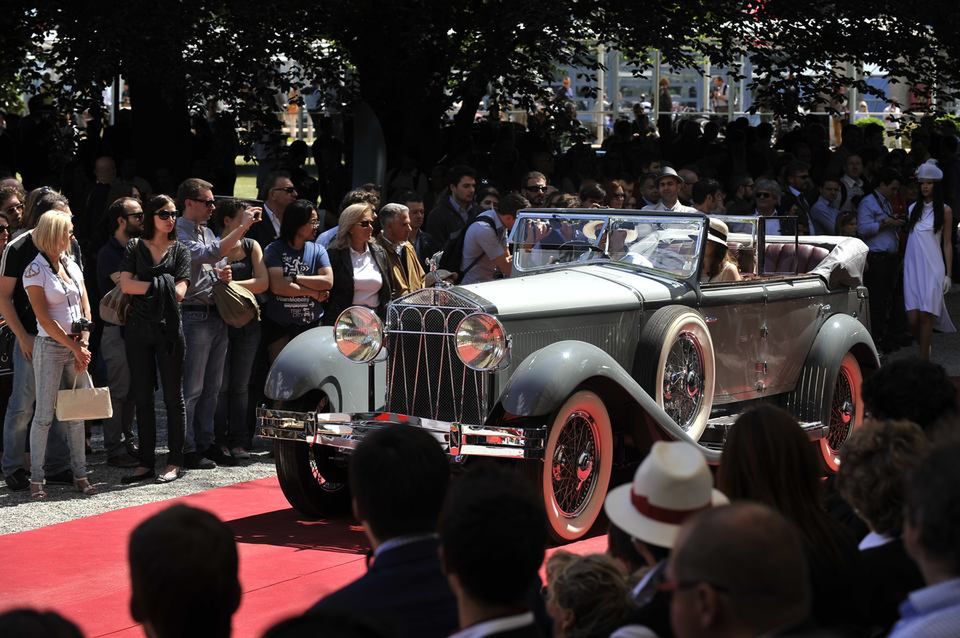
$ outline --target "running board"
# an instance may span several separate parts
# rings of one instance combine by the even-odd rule
[[[740,413],[715,417],[709,420],[706,428],[698,443],[706,448],[717,451],[722,451],[728,431],[739,417]],[[818,441],[826,436],[830,427],[819,421],[810,422],[800,422],[800,426],[812,442]]]

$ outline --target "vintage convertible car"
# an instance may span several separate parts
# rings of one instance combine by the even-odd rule
[[[276,465],[281,486],[291,505],[307,515],[324,516],[348,505],[346,462],[350,451],[372,429],[402,424],[424,428],[437,438],[456,464],[480,457],[506,458],[531,476],[544,500],[553,537],[564,542],[582,537],[597,520],[612,477],[638,462],[655,439],[678,439],[697,444],[710,463],[718,463],[727,429],[741,412],[759,402],[773,402],[794,413],[820,452],[825,471],[836,471],[838,449],[864,416],[860,393],[863,375],[880,365],[868,327],[868,298],[862,280],[867,248],[857,238],[776,236],[754,217],[723,217],[729,228],[728,257],[736,263],[743,280],[726,283],[701,283],[709,223],[703,215],[607,210],[532,210],[519,213],[510,237],[514,276],[476,285],[434,287],[413,292],[390,303],[385,323],[364,307],[345,310],[333,327],[311,329],[288,344],[271,367],[265,391],[272,403],[258,410],[258,434],[276,440]],[[790,225],[778,217],[776,233]]]

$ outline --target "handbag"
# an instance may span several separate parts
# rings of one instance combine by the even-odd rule
[[[122,292],[119,283],[101,299],[99,306],[99,314],[102,321],[117,325],[125,325],[129,314],[131,301],[130,296]]]
[[[107,419],[112,417],[113,411],[109,387],[95,388],[92,379],[87,371],[87,376],[91,387],[77,389],[76,385],[80,375],[75,376],[73,389],[58,391],[55,411],[56,417],[59,421],[74,421]]]
[[[242,328],[253,320],[260,318],[260,310],[255,295],[244,287],[232,282],[217,281],[213,286],[212,291],[214,301],[220,316],[227,325],[236,328]]]

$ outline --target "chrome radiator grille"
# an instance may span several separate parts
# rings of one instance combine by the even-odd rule
[[[477,304],[447,289],[432,288],[415,292],[391,304],[388,310],[386,346],[388,350],[386,407],[388,411],[443,421],[481,425],[486,421],[487,401],[486,394],[487,374],[468,369],[460,360],[455,352],[454,335],[458,323],[465,317],[481,310]]]

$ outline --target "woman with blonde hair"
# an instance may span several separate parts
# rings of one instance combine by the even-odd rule
[[[90,362],[89,339],[91,312],[81,269],[70,253],[73,226],[69,212],[49,211],[42,215],[31,235],[39,253],[24,271],[23,285],[37,318],[38,336],[35,341],[33,360],[36,395],[36,404],[30,437],[31,455],[31,497],[46,498],[43,466],[48,438],[54,416],[57,394],[61,388],[90,388],[90,378],[86,368]],[[86,475],[84,421],[60,421],[66,432],[75,487],[84,495],[96,494]]]
[[[557,552],[547,562],[548,585],[547,610],[553,621],[553,634],[555,638],[606,638],[628,623],[634,606],[627,578],[610,557],[600,554],[577,556],[564,552]],[[630,635],[653,635],[649,630],[645,633],[634,632]]]
[[[383,248],[372,241],[374,223],[377,218],[371,205],[364,203],[349,206],[341,212],[338,232],[328,251],[333,272],[333,284],[322,321],[324,325],[333,325],[342,311],[351,306],[364,306],[377,312],[380,317],[384,319],[387,302],[391,299],[390,270],[388,258]]]

